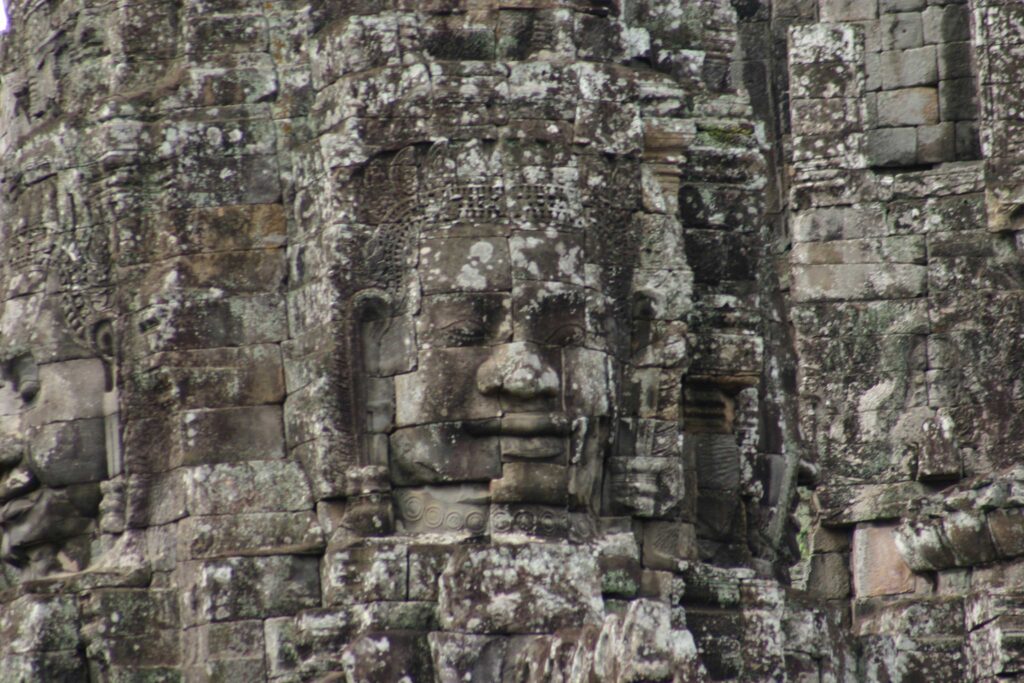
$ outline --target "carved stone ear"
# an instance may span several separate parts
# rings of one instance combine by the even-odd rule
[[[103,362],[105,381],[105,393],[114,390],[114,358],[116,346],[116,339],[112,321],[106,318],[100,321],[93,326],[91,334],[92,345]]]
[[[393,303],[392,298],[385,290],[375,289],[367,289],[356,294],[353,301],[354,319],[359,323],[369,322],[382,319],[393,315]]]
[[[25,403],[31,402],[40,391],[40,384],[38,366],[32,354],[23,354],[10,361],[7,371],[7,375],[11,378],[16,389]]]
[[[454,176],[456,172],[456,163],[452,156],[450,147],[448,141],[444,140],[433,144],[427,154],[425,169],[427,176],[432,178],[448,176]]]
[[[115,335],[112,321],[108,320],[101,320],[93,326],[92,333],[92,344],[96,351],[104,358],[113,358],[115,347]]]

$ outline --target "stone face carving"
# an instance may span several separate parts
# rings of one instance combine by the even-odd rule
[[[0,538],[3,562],[23,576],[39,576],[53,571],[83,569],[89,558],[88,538],[82,542],[82,534],[91,528],[98,511],[101,481],[107,478],[108,470],[103,397],[107,385],[103,361],[93,358],[54,362],[38,366],[29,356],[20,356],[9,367],[9,382],[4,391],[3,422],[6,432],[0,464],[3,470],[0,486]]]
[[[0,307],[0,373],[4,382],[0,395],[0,560],[3,580],[10,583],[83,569],[91,563],[102,495],[100,483],[122,471],[115,343],[110,298],[111,265],[106,231],[94,223],[91,210],[81,198],[80,178],[70,173],[59,182],[42,183],[38,200],[49,202],[37,218],[38,226],[14,228],[6,245],[5,299]],[[109,509],[116,516],[123,512]]]
[[[362,175],[361,205],[368,232],[363,253],[365,291],[362,308],[358,362],[368,377],[360,383],[369,463],[389,465],[391,482],[396,487],[490,482],[490,492],[481,502],[562,506],[596,513],[616,506],[632,513],[670,518],[678,513],[684,475],[678,428],[666,422],[656,438],[646,420],[639,439],[629,432],[639,407],[623,402],[622,380],[631,374],[637,347],[648,347],[654,341],[642,307],[635,312],[631,296],[639,255],[640,165],[632,158],[575,157],[565,149],[562,166],[534,166],[524,160],[550,146],[539,141],[474,140],[412,146],[370,162]],[[406,505],[428,499],[441,506],[443,499],[409,490],[395,494],[407,530],[426,528],[408,517]],[[607,504],[598,489],[606,458],[614,454]],[[565,528],[553,520],[518,524],[519,529]],[[462,516],[457,503],[450,503],[451,517]],[[685,355],[676,361],[676,373],[685,368]]]
[[[135,680],[652,681],[997,680],[1020,675],[1024,507],[1018,467],[1024,438],[1022,110],[1022,4],[1003,0],[742,0],[346,1],[10,0],[13,31],[0,39],[0,680]]]

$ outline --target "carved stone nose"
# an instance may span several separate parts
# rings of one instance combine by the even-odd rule
[[[532,346],[523,342],[504,344],[495,350],[477,369],[476,380],[479,391],[485,395],[494,395],[503,394],[519,399],[526,399],[557,396],[559,385],[558,375],[536,352]]]

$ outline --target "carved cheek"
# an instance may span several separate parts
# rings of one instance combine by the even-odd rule
[[[609,364],[611,360],[610,356],[604,352],[581,348],[568,348],[563,351],[563,388],[566,410],[572,416],[605,416],[610,414],[613,401],[611,387]]]

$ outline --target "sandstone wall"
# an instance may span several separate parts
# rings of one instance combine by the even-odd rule
[[[0,364],[0,680],[696,681],[1001,680],[1018,676],[1023,542],[1020,481],[1021,258],[1020,81],[1024,7],[1009,0],[521,0],[12,1],[11,31],[0,39]]]

